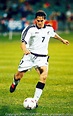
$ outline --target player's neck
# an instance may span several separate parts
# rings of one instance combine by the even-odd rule
[[[40,28],[37,24],[36,26],[38,29],[45,28],[45,24],[41,27]]]

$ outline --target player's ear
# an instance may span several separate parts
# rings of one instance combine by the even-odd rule
[[[48,20],[44,19],[45,25],[46,23],[46,21]]]
[[[36,19],[34,19],[34,24],[36,24]]]

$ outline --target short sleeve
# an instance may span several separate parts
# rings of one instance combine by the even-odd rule
[[[56,33],[55,32],[53,28],[51,26],[50,29],[51,27],[50,32],[50,36],[53,37],[54,37]]]
[[[25,28],[22,32],[21,37],[21,41],[26,43],[27,44],[31,36],[30,28],[29,27]]]

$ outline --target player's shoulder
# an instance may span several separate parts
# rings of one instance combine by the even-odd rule
[[[28,29],[29,31],[29,29],[37,27],[33,24],[31,25],[29,25],[25,28]]]
[[[45,24],[46,27],[53,27],[49,24]]]
[[[24,28],[22,32],[22,34],[25,32],[27,32],[32,29],[35,28],[35,27],[34,23],[33,25],[29,25]]]
[[[47,26],[46,24],[46,29],[47,29],[51,30],[49,31],[54,30],[52,26],[49,24]]]

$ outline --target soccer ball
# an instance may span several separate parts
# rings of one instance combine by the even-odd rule
[[[29,109],[35,109],[36,107],[36,102],[34,98],[26,98],[23,103],[24,108]]]

